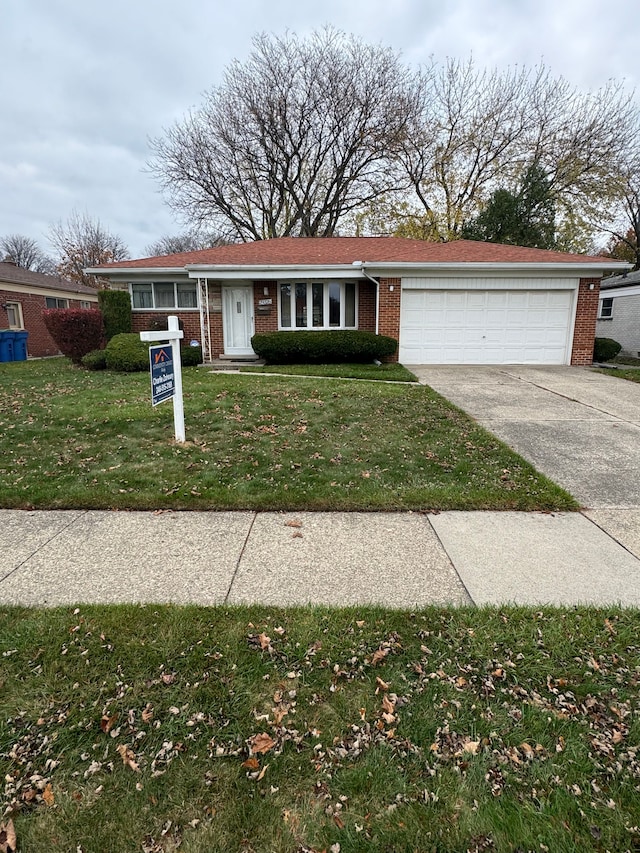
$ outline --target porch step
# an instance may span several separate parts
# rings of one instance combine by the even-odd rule
[[[259,366],[265,364],[264,359],[260,359],[256,356],[250,357],[220,357],[208,362],[202,366],[214,371],[237,370],[244,366],[253,365]]]

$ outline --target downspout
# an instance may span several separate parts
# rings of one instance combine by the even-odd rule
[[[376,316],[375,329],[376,336],[379,334],[379,307],[380,283],[367,272],[365,268],[365,262],[354,262],[354,265],[359,266],[363,275],[376,286],[375,315]]]

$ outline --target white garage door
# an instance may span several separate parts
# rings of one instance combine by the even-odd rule
[[[402,290],[402,301],[399,357],[401,362],[411,364],[562,364],[569,362],[569,340],[573,291],[567,290]]]

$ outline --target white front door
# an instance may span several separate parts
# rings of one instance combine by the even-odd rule
[[[226,286],[222,288],[223,298],[224,351],[226,355],[252,355],[251,339],[253,332],[253,286]]]

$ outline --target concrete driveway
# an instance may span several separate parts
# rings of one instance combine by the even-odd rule
[[[423,384],[427,384],[465,411],[550,478],[570,492],[583,506],[594,512],[587,513],[597,523],[608,518],[607,510],[637,510],[626,515],[639,538],[638,526],[640,503],[640,385],[580,367],[472,366],[447,365],[443,366],[408,366]],[[617,511],[615,516],[621,524],[626,514]]]

